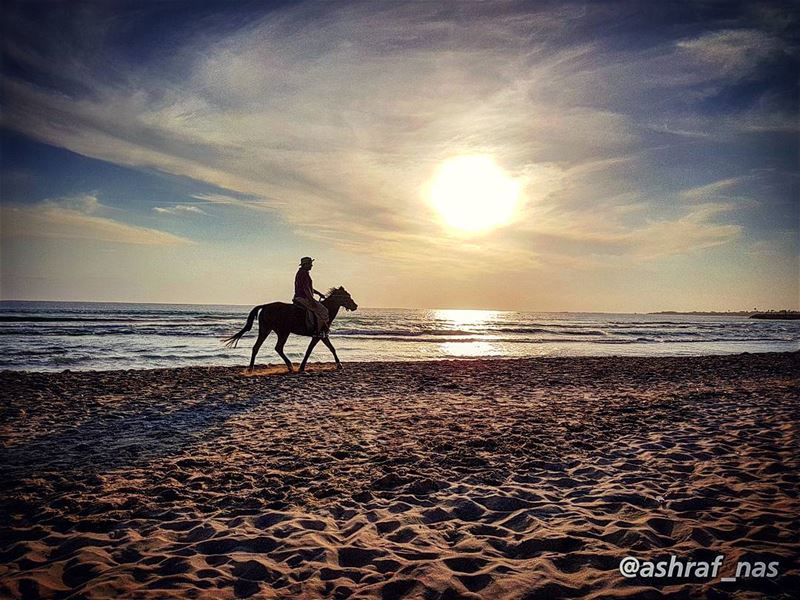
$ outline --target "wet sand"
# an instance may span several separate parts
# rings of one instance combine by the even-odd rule
[[[585,358],[346,364],[342,372],[320,364],[304,375],[287,375],[274,366],[247,377],[239,367],[45,374],[1,372],[0,597],[106,597],[455,598],[659,597],[663,594],[704,597],[791,597],[800,587],[800,385],[800,353],[688,358]],[[721,581],[624,579],[617,569],[623,556],[652,560],[674,554],[686,560],[726,555],[720,576],[731,575],[737,560],[779,560],[779,576]]]

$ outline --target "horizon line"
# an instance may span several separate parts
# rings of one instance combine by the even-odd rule
[[[448,310],[471,311],[570,314],[653,314],[674,313],[681,314],[704,313],[708,314],[719,313],[746,313],[779,312],[783,311],[798,312],[800,308],[775,308],[731,309],[727,310],[719,309],[708,310],[688,309],[683,310],[673,309],[664,309],[644,311],[587,310],[552,310],[481,308],[423,307],[377,306],[363,306],[364,309],[398,310]],[[4,299],[0,298],[0,304],[16,302],[33,303],[107,304],[173,305],[190,306],[230,306],[243,307],[254,306],[253,304],[208,302],[203,303],[193,302],[124,301],[80,300]]]

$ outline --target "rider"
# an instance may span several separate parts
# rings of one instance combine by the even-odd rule
[[[328,325],[329,314],[327,308],[320,302],[314,299],[314,294],[318,295],[320,299],[324,299],[324,295],[313,288],[312,281],[309,273],[313,266],[314,259],[310,257],[303,257],[300,262],[300,266],[295,277],[295,286],[293,302],[303,307],[312,313],[316,318],[316,333],[323,336]]]

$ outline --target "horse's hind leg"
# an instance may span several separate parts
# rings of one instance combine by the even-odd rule
[[[275,349],[284,361],[286,365],[289,372],[293,372],[293,367],[291,362],[288,358],[283,351],[284,346],[289,334],[287,333],[285,334],[279,334]]]
[[[254,368],[255,360],[260,348],[264,341],[270,333],[269,329],[262,333],[262,329],[259,329],[259,334],[257,339],[253,347],[249,369],[251,372]]]

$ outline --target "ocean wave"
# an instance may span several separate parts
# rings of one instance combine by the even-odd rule
[[[65,327],[75,328],[83,325],[90,326],[96,323],[100,326],[112,326],[116,324],[120,326],[182,326],[189,327],[212,326],[232,326],[243,323],[243,319],[233,319],[220,317],[202,322],[193,321],[181,318],[160,319],[151,317],[127,317],[123,318],[113,317],[69,317],[65,318],[45,317],[34,317],[0,316],[0,324],[6,323],[10,324],[19,323],[44,323],[56,326],[63,323]],[[14,325],[6,325],[2,328],[10,327]]]
[[[498,328],[464,329],[432,329],[426,328],[414,330],[404,329],[338,329],[334,326],[331,334],[347,337],[370,337],[383,338],[398,337],[417,338],[429,336],[452,337],[475,336],[487,336],[507,334],[541,334],[587,336],[608,336],[607,332],[595,328],[584,331],[578,328],[555,330],[545,327],[520,327]]]
[[[337,329],[333,327],[331,336],[342,339],[411,342],[476,341],[499,341],[521,343],[536,343],[542,341],[596,343],[632,343],[644,341],[682,342],[769,341],[792,341],[796,335],[795,331],[779,329],[755,332],[751,329],[733,331],[721,336],[719,331],[712,332],[633,329],[610,333],[600,330],[521,328],[482,331],[425,329],[414,331],[394,329],[377,330],[367,329]],[[82,328],[70,327],[0,327],[0,338],[10,345],[14,339],[43,339],[52,338],[64,344],[67,339],[97,338],[97,344],[106,343],[115,337],[129,339],[144,338],[200,340],[205,339],[216,341],[235,332],[236,328],[224,324],[213,326],[185,325],[164,328],[158,327],[103,326]],[[256,336],[255,329],[245,339]]]
[[[480,336],[464,336],[455,338],[448,336],[422,336],[418,337],[398,336],[343,336],[347,339],[357,339],[383,341],[393,341],[407,343],[472,343],[476,342],[526,344],[549,343],[615,344],[654,343],[691,343],[748,342],[789,342],[794,340],[790,337],[743,337],[739,338],[723,337],[698,337],[694,339],[675,339],[667,336],[661,337],[648,336],[628,337],[608,337],[598,338],[566,337],[503,337],[478,335]],[[338,337],[336,332],[331,332],[331,339]]]

